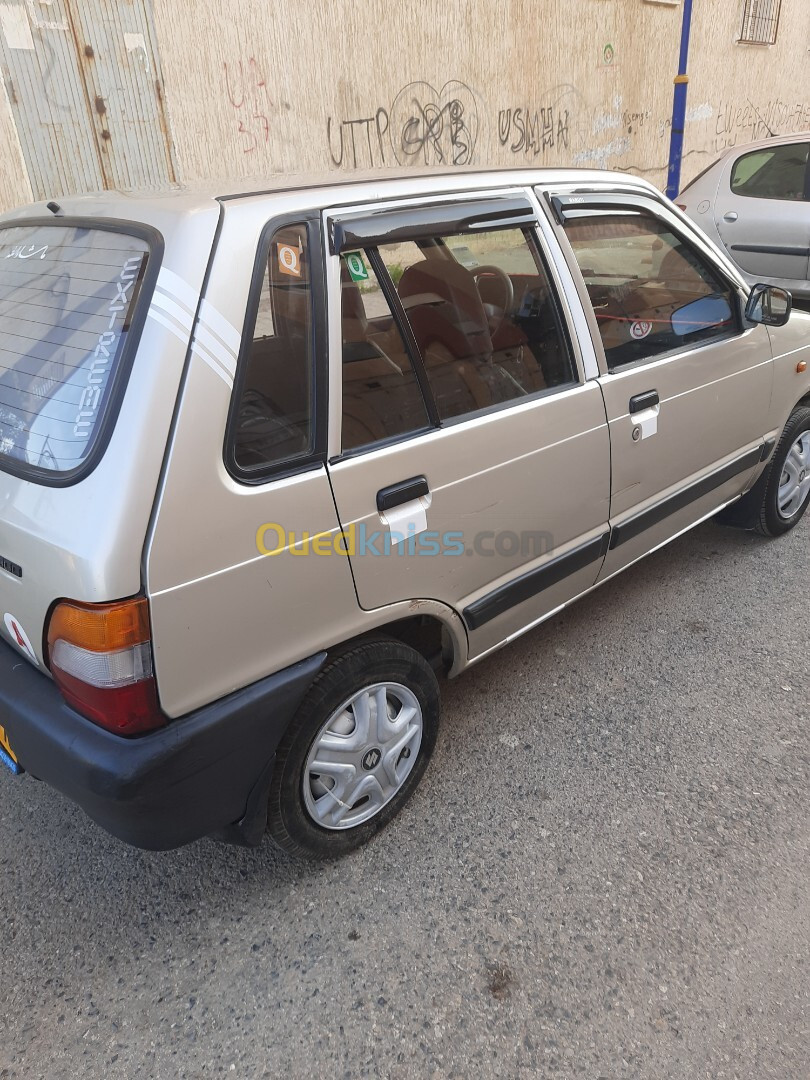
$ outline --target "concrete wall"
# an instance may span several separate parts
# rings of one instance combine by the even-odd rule
[[[459,164],[581,164],[640,172],[663,185],[668,155],[673,76],[676,72],[682,7],[662,0],[348,0],[152,0],[177,176],[190,181],[211,176],[260,177],[268,172]],[[810,129],[810,3],[806,0],[783,0],[780,35],[775,47],[737,45],[744,0],[695,0],[683,178],[687,181],[726,146],[768,134]],[[21,198],[20,176],[0,174],[0,200],[5,206]],[[0,107],[0,141],[9,140],[7,114]]]

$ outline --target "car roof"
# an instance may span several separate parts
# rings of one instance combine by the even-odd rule
[[[218,180],[210,179],[184,184],[164,184],[136,189],[117,189],[79,195],[58,197],[54,200],[66,215],[88,217],[95,215],[137,218],[149,206],[162,212],[191,213],[219,202],[258,196],[269,196],[324,189],[324,204],[351,203],[354,192],[359,199],[380,198],[470,190],[477,187],[547,185],[589,185],[641,188],[660,197],[660,191],[647,181],[627,174],[603,170],[568,168],[530,168],[455,167],[444,169],[411,167],[350,172],[278,173],[243,179]],[[50,216],[47,200],[5,213],[0,220],[6,221],[35,215]]]
[[[779,145],[788,145],[801,142],[810,142],[810,130],[786,135],[780,135],[733,146],[720,155],[718,161],[724,160],[729,157]]]

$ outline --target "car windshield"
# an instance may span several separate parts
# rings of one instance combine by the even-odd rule
[[[72,474],[84,464],[98,440],[118,378],[121,358],[140,292],[149,250],[146,240],[124,232],[73,226],[11,226],[0,231],[0,467],[14,466],[35,476]]]

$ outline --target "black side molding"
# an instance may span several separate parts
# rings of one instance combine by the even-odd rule
[[[462,610],[464,619],[470,629],[474,630],[508,610],[604,557],[607,552],[610,533],[606,532],[600,536],[551,561],[499,587]]]
[[[611,550],[630,540],[674,513],[719,487],[740,473],[752,468],[763,460],[763,447],[759,446],[732,462],[637,515],[612,528],[610,543]]]
[[[774,438],[768,440],[763,444],[760,459],[763,462],[768,460],[772,453],[776,445],[777,440]]]
[[[429,486],[426,477],[422,475],[402,481],[379,490],[376,497],[376,504],[379,512],[383,512],[396,506],[429,494]]]
[[[781,256],[794,256],[804,258],[810,256],[810,248],[798,246],[778,246],[737,244],[731,246],[731,250],[750,253],[760,253]]]

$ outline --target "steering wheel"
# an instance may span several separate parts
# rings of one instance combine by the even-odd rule
[[[514,300],[514,286],[510,276],[497,265],[480,265],[472,269],[472,274],[487,316],[491,336],[495,335],[506,317],[511,313]],[[480,279],[487,277],[494,278],[498,285],[501,295],[497,298],[499,302],[495,303],[486,301],[481,293]]]

